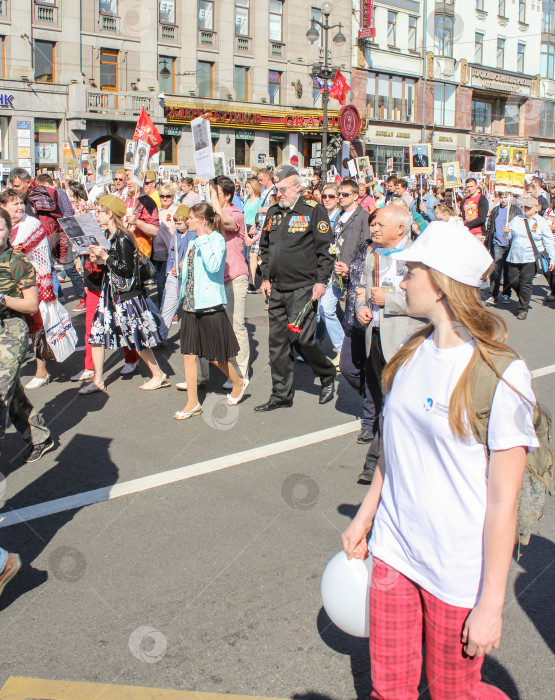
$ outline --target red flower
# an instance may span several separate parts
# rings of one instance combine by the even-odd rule
[[[297,326],[298,325],[292,324],[287,324],[287,329],[294,333],[299,334],[301,333],[302,329]]]

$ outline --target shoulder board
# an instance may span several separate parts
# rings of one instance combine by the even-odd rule
[[[305,203],[306,205],[312,207],[316,207],[318,203],[315,200],[307,199],[306,198]]]

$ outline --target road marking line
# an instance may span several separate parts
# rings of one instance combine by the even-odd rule
[[[548,375],[555,372],[555,364],[554,364],[552,365],[551,365],[536,369],[531,371],[531,376],[534,378]]]
[[[100,698],[104,700],[256,700],[249,696],[182,691],[130,686],[111,685],[96,683],[57,681],[11,676],[0,691],[0,699],[5,700],[29,700],[33,698],[47,698],[51,700],[96,700]],[[280,700],[276,698],[264,698],[258,697],[257,700]]]
[[[255,461],[349,434],[361,429],[359,420],[322,430],[232,454],[112,485],[10,511],[0,517],[0,528],[6,527],[57,513],[79,508],[100,502],[110,500],[206,474]]]

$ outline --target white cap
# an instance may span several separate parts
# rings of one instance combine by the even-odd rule
[[[463,226],[447,222],[435,221],[430,223],[411,246],[401,251],[393,253],[388,257],[398,260],[421,263],[441,273],[454,280],[473,287],[480,287],[486,272],[493,263],[493,259],[483,244]]]

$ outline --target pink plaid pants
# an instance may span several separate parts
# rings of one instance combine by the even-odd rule
[[[371,697],[375,700],[416,700],[419,696],[418,692],[422,663],[422,641],[426,646],[426,673],[429,691],[433,700],[508,700],[508,696],[500,690],[481,681],[482,658],[464,656],[461,640],[462,629],[470,610],[446,604],[379,559],[374,559],[370,591],[370,654],[373,691]]]

